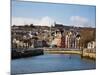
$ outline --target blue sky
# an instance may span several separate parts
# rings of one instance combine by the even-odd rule
[[[36,24],[37,22],[41,22],[37,24],[40,24],[42,23],[45,24],[48,22],[46,21],[50,22],[54,22],[54,21],[58,23],[61,23],[67,25],[74,25],[78,26],[76,25],[83,26],[90,26],[95,27],[96,12],[96,8],[95,6],[85,5],[80,5],[64,4],[48,3],[31,2],[25,1],[27,2],[23,1],[12,1],[12,16],[13,24],[17,24],[15,23],[20,22],[18,21],[17,20],[19,19],[21,23],[21,21],[23,21],[24,19],[25,22],[30,20],[31,21],[26,23],[32,23]],[[14,21],[13,19],[14,17]],[[49,20],[51,21],[48,21]]]

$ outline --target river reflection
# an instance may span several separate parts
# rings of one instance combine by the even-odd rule
[[[12,74],[16,74],[31,73],[45,72],[49,72],[62,71],[67,71],[80,70],[95,69],[96,67],[96,62],[94,60],[84,59],[80,59],[82,58],[78,55],[72,54],[74,55],[70,54],[47,54],[43,55],[32,57],[27,58],[15,59],[11,61],[11,72]]]

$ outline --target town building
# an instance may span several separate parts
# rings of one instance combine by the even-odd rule
[[[87,47],[89,49],[91,49],[96,48],[96,44],[95,41],[90,41],[92,42],[88,42]]]

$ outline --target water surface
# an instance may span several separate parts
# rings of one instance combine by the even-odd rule
[[[43,55],[32,57],[17,59],[12,60],[11,63],[11,73],[13,74],[17,74],[32,73],[45,72],[49,72],[62,71],[66,71],[81,70],[94,69],[96,68],[96,64],[94,60],[84,59],[80,59],[82,58],[78,55],[77,55],[73,54],[75,55],[69,54],[46,54],[44,55]]]

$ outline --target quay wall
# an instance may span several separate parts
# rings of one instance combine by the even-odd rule
[[[78,54],[83,58],[96,59],[96,50],[94,49],[86,49],[88,48],[84,49],[86,48],[82,49],[72,49],[62,48],[56,49],[58,48],[53,48],[49,49],[44,49],[44,53],[55,54]]]
[[[38,49],[32,50],[33,49],[23,50],[19,50],[15,49],[17,50],[12,50],[11,55],[11,59],[23,58],[28,57],[40,55],[43,55],[44,54],[42,49]]]
[[[83,59],[84,58],[88,58],[96,60],[96,49],[83,49],[82,54]]]

